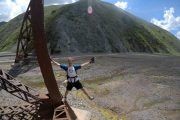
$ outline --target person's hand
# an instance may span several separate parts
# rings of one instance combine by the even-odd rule
[[[92,57],[90,61],[90,63],[95,63],[95,57]]]

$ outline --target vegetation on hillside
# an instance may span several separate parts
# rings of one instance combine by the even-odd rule
[[[94,11],[92,15],[88,15],[87,12],[88,2],[83,0],[75,3],[62,6],[45,6],[45,26],[46,30],[47,38],[51,52],[65,54],[69,53],[73,53],[106,52],[140,52],[157,53],[180,54],[180,42],[175,36],[168,32],[154,25],[136,17],[125,11],[114,6],[114,5],[104,2],[96,0],[92,2],[92,6]],[[0,51],[10,50],[14,52],[14,47],[16,42],[18,33],[22,22],[23,15],[19,15],[19,16],[5,24],[0,27]]]

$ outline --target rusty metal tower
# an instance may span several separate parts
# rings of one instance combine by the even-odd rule
[[[31,0],[29,4],[23,20],[18,40],[16,55],[15,62],[22,60],[28,56],[29,51],[31,47],[34,47],[37,58],[44,81],[48,91],[48,95],[42,95],[45,97],[40,97],[38,93],[34,90],[15,79],[10,75],[4,71],[0,69],[0,87],[6,91],[22,100],[26,101],[28,103],[24,105],[6,106],[0,106],[0,119],[11,119],[16,120],[23,119],[27,120],[32,119],[46,119],[75,120],[76,116],[71,108],[67,102],[62,102],[62,96],[59,91],[58,87],[53,71],[49,57],[46,42],[46,36],[44,30],[44,9],[43,0]]]
[[[32,8],[31,4],[31,0],[24,15],[23,21],[21,26],[20,31],[18,38],[17,45],[16,54],[15,63],[17,63],[22,60],[28,57],[28,54],[33,46],[33,45],[32,41],[33,43],[32,27],[32,21],[31,6]]]

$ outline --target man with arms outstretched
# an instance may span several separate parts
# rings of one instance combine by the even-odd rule
[[[60,66],[60,68],[66,71],[67,75],[67,82],[66,91],[64,97],[64,99],[65,101],[68,94],[70,90],[71,91],[74,86],[78,91],[79,89],[82,90],[85,95],[91,100],[95,99],[91,96],[89,96],[85,89],[83,87],[78,76],[77,75],[77,70],[82,69],[80,68],[89,64],[94,63],[94,58],[95,57],[91,58],[91,60],[80,65],[81,64],[73,64],[72,59],[70,56],[68,59],[68,65],[64,64],[61,64],[57,62],[52,59],[51,60],[53,63],[59,66]]]

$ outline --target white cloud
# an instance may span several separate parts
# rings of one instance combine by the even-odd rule
[[[26,10],[30,0],[0,0],[0,22],[3,21],[8,21],[13,18],[22,13],[26,11],[24,10]],[[73,3],[77,1],[78,0],[45,0],[45,5],[51,5],[66,4]]]
[[[164,13],[163,17],[164,19],[163,20],[159,20],[155,18],[151,19],[151,22],[156,25],[164,29],[169,31],[174,30],[178,30],[180,27],[180,16],[175,17],[174,15],[175,11],[173,7],[172,6],[169,10],[165,10]]]
[[[45,0],[44,3],[45,1],[45,5],[48,5],[57,4],[55,5],[60,4],[58,5],[63,4],[68,4],[73,3],[79,0]]]
[[[125,10],[128,6],[128,2],[121,1],[117,1],[114,5],[120,8]]]
[[[29,3],[29,0],[12,0],[14,1],[10,0],[1,0],[0,3],[0,21],[7,21],[13,18],[21,13],[25,11]]]
[[[176,34],[176,36],[180,41],[180,32],[179,30]]]

